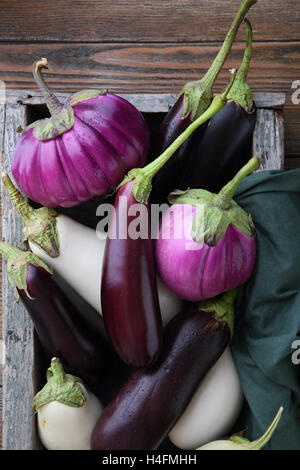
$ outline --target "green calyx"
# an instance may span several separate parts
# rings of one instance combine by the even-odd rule
[[[74,124],[74,115],[73,106],[83,101],[95,98],[102,94],[106,94],[108,90],[96,90],[92,89],[84,90],[76,93],[66,100],[65,104],[62,104],[51,91],[43,79],[42,69],[48,69],[48,62],[46,58],[42,58],[34,63],[33,68],[33,75],[37,84],[42,92],[45,99],[45,102],[50,112],[51,116],[50,118],[39,120],[26,127],[25,132],[32,127],[35,138],[41,141],[50,140],[70,130]]]
[[[208,109],[185,129],[162,154],[149,164],[142,168],[135,168],[129,171],[118,187],[119,188],[130,181],[134,180],[132,191],[132,193],[137,202],[143,203],[147,203],[152,187],[152,180],[155,175],[173,155],[176,151],[197,128],[212,118],[227,102],[227,95],[235,79],[235,70],[231,70],[232,76],[228,85],[222,94],[216,95]]]
[[[47,371],[47,383],[34,397],[32,406],[35,411],[37,411],[43,406],[54,401],[62,403],[68,406],[77,408],[83,406],[87,398],[81,386],[82,380],[79,378],[65,373],[61,361],[57,358],[52,358],[50,366]]]
[[[252,49],[252,28],[250,22],[245,18],[245,22],[247,30],[247,43],[244,54],[243,60],[241,65],[237,72],[236,76],[235,81],[228,95],[228,102],[233,101],[237,103],[245,109],[249,114],[253,109],[253,96],[250,88],[247,82],[248,71],[251,59]]]
[[[9,282],[14,290],[16,294],[17,299],[19,299],[19,292],[17,291],[23,290],[30,299],[31,297],[28,291],[26,279],[27,279],[28,266],[31,265],[42,268],[51,274],[53,274],[53,270],[37,256],[31,252],[22,250],[12,246],[8,242],[0,241],[0,253],[6,258],[7,262],[7,274]]]
[[[53,208],[43,207],[36,209],[32,208],[20,192],[14,186],[9,176],[5,173],[2,173],[2,179],[3,183],[11,199],[12,203],[22,219],[25,225],[23,230],[25,238],[25,242],[29,241],[36,245],[44,252],[51,257],[54,258],[59,256],[59,238],[57,228],[56,218],[58,214]]]
[[[37,121],[30,125],[26,127],[26,131],[32,127],[35,138],[41,141],[45,141],[53,139],[64,133],[72,128],[74,124],[74,113],[72,107],[68,106],[69,107],[63,107],[60,111],[53,115],[49,118],[42,119]]]
[[[237,294],[238,290],[235,288],[223,294],[219,297],[203,301],[198,304],[198,309],[201,311],[210,312],[214,313],[214,318],[219,322],[223,322],[228,325],[232,337],[233,335],[235,314],[234,309],[234,304]]]
[[[210,246],[216,246],[223,237],[230,224],[246,235],[250,237],[254,235],[254,225],[251,215],[245,212],[233,199],[235,193],[240,183],[245,176],[257,170],[261,164],[257,157],[253,157],[218,194],[212,193],[208,191],[200,189],[193,189],[185,191],[175,191],[171,193],[168,198],[170,204],[189,204],[195,206],[197,210],[193,220],[191,233],[191,237],[195,242],[199,243],[203,242]]]
[[[205,75],[201,80],[189,82],[182,89],[178,96],[178,100],[183,94],[184,100],[184,106],[182,116],[183,119],[190,115],[192,120],[197,119],[208,107],[212,100],[213,94],[212,88],[228,56],[240,25],[241,24],[250,8],[258,1],[256,0],[243,0],[228,32],[221,48],[211,66]]]

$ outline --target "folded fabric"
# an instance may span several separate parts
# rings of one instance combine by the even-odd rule
[[[264,449],[275,450],[300,450],[300,367],[295,359],[300,359],[300,348],[298,356],[296,346],[300,347],[300,169],[288,171],[265,171],[253,174],[245,178],[238,189],[235,199],[237,203],[252,215],[256,229],[257,253],[256,264],[253,274],[247,283],[240,288],[237,303],[237,318],[232,345],[232,351],[247,403],[245,437],[253,441],[264,432],[273,419],[280,406],[284,407],[282,417],[272,438]]]

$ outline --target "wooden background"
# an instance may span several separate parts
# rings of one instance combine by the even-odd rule
[[[77,1],[63,0],[1,0],[0,35],[0,78],[8,89],[36,90],[31,73],[32,61],[47,56],[50,67],[46,78],[53,90],[70,92],[89,87],[105,88],[118,93],[177,93],[185,82],[201,77],[210,65],[222,42],[242,0],[157,0],[141,1],[119,0],[81,0]],[[254,41],[253,56],[248,80],[254,92],[284,92],[288,95],[284,112],[285,124],[285,168],[300,167],[300,105],[292,104],[292,83],[300,78],[300,0],[259,0],[248,15],[254,29]],[[215,87],[218,92],[228,80],[228,68],[239,66],[244,46],[245,28],[241,26],[236,42]],[[1,440],[1,426],[0,422],[0,444]]]

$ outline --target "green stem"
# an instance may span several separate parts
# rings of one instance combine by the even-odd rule
[[[0,241],[0,253],[5,257],[7,261],[17,257],[19,253],[20,250],[12,246],[8,243],[4,241]]]
[[[251,90],[247,82],[248,73],[251,59],[252,51],[252,43],[253,37],[251,23],[245,18],[245,22],[247,30],[247,44],[245,49],[243,58],[242,63],[240,67],[237,72],[235,81],[228,95],[228,101],[234,101],[241,105],[247,112],[251,111],[253,107],[253,98]]]
[[[41,71],[43,68],[48,70],[48,62],[46,58],[43,58],[33,63],[33,76],[36,82],[44,97],[46,104],[51,115],[54,115],[58,113],[62,110],[63,106],[57,98],[49,88],[45,82]]]
[[[224,186],[218,194],[216,202],[219,208],[225,209],[229,207],[236,191],[241,182],[246,176],[259,169],[260,165],[260,161],[258,157],[254,157],[249,160],[247,164],[243,166],[231,181]]]
[[[251,7],[256,4],[257,0],[244,0],[241,5],[234,19],[221,48],[213,62],[210,68],[202,79],[212,87],[217,77],[227,58],[235,38],[240,25]]]
[[[281,406],[278,411],[274,419],[264,434],[260,437],[254,441],[250,443],[250,446],[251,450],[260,450],[269,441],[273,434],[276,428],[281,417],[283,411],[283,407]]]
[[[200,116],[207,109],[211,102],[213,97],[213,91],[212,89],[215,81],[228,56],[240,25],[251,6],[255,4],[258,0],[244,0],[241,5],[234,19],[221,48],[211,66],[202,79],[195,81],[187,82],[180,92],[178,98],[183,97],[183,103],[182,120],[189,116],[192,121],[193,120]]]
[[[156,159],[145,167],[144,168],[145,172],[144,175],[153,178],[155,175],[164,165],[169,159],[178,149],[190,136],[196,129],[209,120],[226,104],[226,98],[234,82],[235,78],[235,70],[233,76],[230,81],[230,82],[222,94],[216,95],[213,101],[210,106],[206,111],[187,127],[187,129],[179,135],[171,145]]]
[[[236,71],[231,69],[232,76],[228,85],[222,94],[216,95],[208,109],[185,129],[162,154],[149,164],[142,168],[136,168],[130,171],[119,185],[118,188],[122,186],[133,179],[135,180],[132,189],[132,193],[136,200],[137,201],[143,203],[147,202],[152,188],[152,180],[156,173],[160,170],[176,151],[192,134],[197,128],[212,118],[227,102],[227,96],[234,82]]]
[[[55,357],[51,359],[51,364],[46,373],[47,380],[52,379],[56,384],[60,385],[64,383],[65,381],[65,374],[61,361],[57,358]]]
[[[21,217],[25,224],[30,220],[33,215],[35,210],[28,203],[21,193],[13,184],[9,176],[4,171],[2,174],[2,180],[5,187],[15,208]]]

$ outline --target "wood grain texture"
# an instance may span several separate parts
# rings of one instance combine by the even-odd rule
[[[48,83],[55,92],[72,92],[84,88],[106,88],[117,93],[149,93],[153,94],[166,93],[177,94],[186,81],[201,78],[212,62],[219,48],[217,44],[143,44],[139,43],[119,44],[82,44],[58,43],[56,44],[30,44],[0,45],[0,80],[4,80],[8,90],[21,89],[37,91],[31,72],[33,60],[44,56],[48,57],[50,69],[45,74]],[[287,102],[284,113],[285,153],[287,157],[300,156],[300,105],[293,105],[291,99],[293,81],[300,79],[299,61],[300,57],[300,42],[283,42],[281,43],[255,43],[249,75],[249,83],[254,93],[263,92],[284,92],[287,96]],[[228,68],[239,66],[243,52],[244,44],[234,44],[227,61],[216,82],[215,91],[221,91],[228,79]]]
[[[267,109],[258,109],[257,114],[257,121],[253,137],[253,155],[259,157],[261,162],[260,170],[280,169],[284,169],[284,132],[283,117],[281,112]]]
[[[138,93],[178,93],[180,89],[187,81],[200,79],[210,66],[220,47],[216,44],[159,44],[125,43],[90,44],[86,43],[74,44],[67,43],[47,44],[28,44],[0,45],[0,80],[4,80],[7,88],[20,89],[36,89],[32,74],[32,63],[42,57],[47,57],[49,64],[49,71],[45,72],[45,78],[54,91],[69,92],[76,91],[82,88],[108,88],[112,91]],[[255,43],[249,74],[249,82],[254,92],[291,92],[291,83],[299,78],[300,42],[276,42],[274,43]],[[239,67],[244,49],[244,43],[234,45],[216,83],[216,90],[222,89],[228,79],[228,69]]]
[[[5,274],[2,281],[3,303],[3,338],[5,346],[3,377],[3,449],[25,450],[32,448],[32,396],[34,388],[33,379],[33,356],[34,352],[33,341],[33,327],[29,317],[21,303],[16,303],[16,298]],[[4,125],[4,130],[1,134],[0,144],[3,151],[4,158],[2,162],[2,168],[10,174],[10,162],[17,137],[15,129],[19,125],[24,125],[24,118],[23,107],[19,105],[2,105],[2,121]],[[4,240],[17,246],[22,246],[22,221],[15,211],[5,190],[1,187],[2,213],[2,236]],[[6,268],[4,260],[2,268]]]
[[[143,1],[115,0],[91,0],[87,1],[83,0],[74,1],[70,0],[52,0],[48,2],[41,0],[1,0],[1,21],[0,40],[24,42],[33,41],[105,42],[110,41],[168,42],[201,41],[223,41],[226,33],[236,12],[241,4],[241,0],[174,0],[170,1],[160,0]],[[257,40],[271,41],[286,40],[287,36],[291,40],[300,40],[300,32],[296,20],[300,18],[300,4],[298,0],[287,0],[283,3],[270,0],[261,0],[252,7],[248,15],[255,25],[254,32]]]

